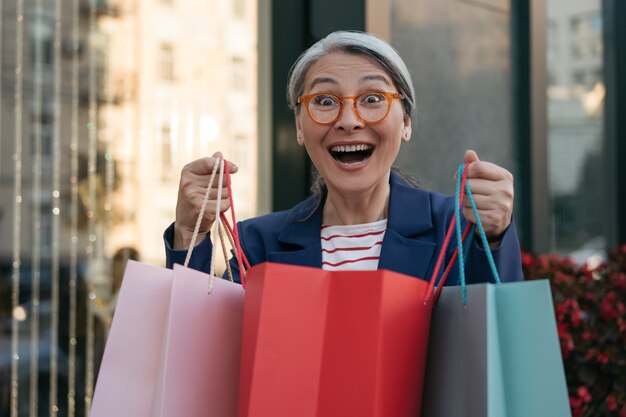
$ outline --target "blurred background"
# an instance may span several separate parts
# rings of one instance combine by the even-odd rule
[[[186,163],[219,150],[240,167],[232,184],[239,219],[290,207],[308,195],[312,167],[303,149],[297,146],[292,112],[288,108],[284,90],[290,65],[305,48],[335,29],[354,29],[372,31],[396,47],[413,73],[418,105],[412,142],[404,145],[396,165],[412,173],[426,188],[453,193],[452,177],[465,149],[475,149],[481,158],[504,166],[516,175],[516,221],[524,249],[537,253],[554,253],[591,268],[607,260],[607,250],[626,242],[626,174],[618,162],[626,159],[626,27],[626,2],[613,0],[233,0],[0,0],[0,416],[86,416],[125,264],[129,258],[155,265],[164,265],[163,231],[173,220],[180,171]]]

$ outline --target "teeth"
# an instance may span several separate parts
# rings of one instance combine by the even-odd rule
[[[345,146],[343,145],[335,146],[331,148],[331,151],[336,152],[349,152],[364,151],[372,148],[371,147],[370,145],[362,144],[358,144],[360,145],[349,145]]]

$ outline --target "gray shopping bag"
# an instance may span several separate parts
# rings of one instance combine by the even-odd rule
[[[565,378],[549,284],[546,280],[501,284],[475,284],[467,286],[467,306],[461,302],[461,287],[445,287],[433,312],[423,396],[423,417],[571,417]]]

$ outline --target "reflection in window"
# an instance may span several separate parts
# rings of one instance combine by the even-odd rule
[[[247,85],[246,80],[246,73],[245,62],[244,58],[240,57],[233,57],[232,61],[233,77],[233,88],[236,90],[245,90]]]
[[[552,29],[548,29],[547,44],[549,56],[557,50],[570,55],[548,60],[548,71],[550,75],[548,89],[548,162],[553,222],[552,239],[552,249],[563,254],[570,254],[576,261],[583,262],[590,256],[603,253],[606,212],[605,180],[603,166],[604,151],[603,132],[604,84],[602,73],[602,37],[601,0],[585,0],[577,3],[566,0],[550,0],[548,20],[555,22]],[[554,26],[563,31],[557,36],[553,36]]]
[[[43,164],[49,165],[52,157],[53,135],[53,118],[51,113],[47,111],[43,111],[40,117],[35,114],[32,115],[32,121],[30,130],[31,136],[31,150],[34,157],[36,150],[36,142],[38,138],[36,136],[37,131],[36,124],[39,123],[40,133],[40,149],[42,161]]]
[[[41,206],[40,229],[39,231],[41,238],[41,242],[42,250],[45,251],[49,250],[52,246],[52,206],[50,203],[43,203]]]
[[[174,55],[173,46],[168,43],[164,43],[160,45],[158,61],[159,79],[166,81],[174,81]]]
[[[247,0],[233,0],[233,13],[234,17],[239,18],[244,18],[245,16],[245,1]]]
[[[161,129],[161,150],[162,178],[164,181],[169,179],[169,175],[172,171],[173,163],[172,140],[171,135],[171,129],[169,125],[164,125]]]
[[[219,150],[229,155],[233,132],[245,132],[249,167],[253,165],[256,155],[256,92],[253,80],[257,65],[257,21],[256,8],[225,5],[215,1],[145,0],[72,0],[23,2],[23,18],[16,18],[20,1],[0,1],[0,27],[4,41],[0,61],[2,83],[0,106],[0,165],[2,169],[0,220],[5,239],[0,242],[0,411],[0,416],[18,415],[48,415],[53,402],[58,415],[84,417],[91,401],[90,370],[98,372],[106,331],[116,303],[110,292],[119,280],[115,265],[120,248],[135,247],[143,262],[157,266],[164,262],[162,236],[164,227],[174,219],[178,181],[183,164]],[[237,175],[234,192],[243,216],[256,214],[257,184],[268,182],[251,169]],[[33,284],[39,275],[40,332],[33,330]],[[231,100],[234,55],[238,55],[236,79],[243,89]],[[19,295],[12,296],[12,269],[19,264],[20,278]],[[93,335],[87,328],[87,305],[95,307]],[[14,162],[16,137],[20,137],[22,165]],[[76,343],[75,367],[68,366],[68,348]],[[39,228],[33,230],[33,208],[41,212]],[[31,347],[39,347],[39,361],[31,362]],[[203,114],[211,117],[208,129],[198,122]],[[52,292],[53,275],[59,280],[58,297]],[[19,242],[12,238],[11,228],[22,229]],[[10,364],[19,359],[19,372],[11,375]],[[11,399],[12,386],[20,392],[16,405]],[[23,59],[20,71],[16,71],[17,51]],[[39,374],[38,387],[31,386],[32,374]],[[31,402],[30,388],[37,389],[37,402]],[[20,339],[14,355],[9,340]],[[56,387],[50,367],[56,359]],[[12,318],[23,321],[11,332]],[[20,115],[22,123],[16,126],[15,115]],[[35,261],[39,252],[41,261],[38,269]],[[76,306],[76,315],[70,314],[71,305]],[[59,46],[60,61],[53,54]],[[12,300],[20,303],[13,311]],[[87,354],[92,341],[93,355]],[[79,14],[71,13],[75,4]]]
[[[52,65],[53,61],[53,27],[54,21],[44,16],[35,16],[33,19],[32,35],[30,51],[31,61],[34,64],[37,60],[37,48],[41,47],[41,63],[46,66]]]

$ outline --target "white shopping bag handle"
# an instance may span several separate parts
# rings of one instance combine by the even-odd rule
[[[204,195],[201,207],[184,263],[184,266],[187,267],[189,263],[199,232],[201,224],[208,201],[211,189],[215,180],[215,177],[219,167],[218,188],[214,226],[214,236],[220,236],[220,231],[219,227],[221,222],[219,218],[219,213],[221,202],[221,192],[218,190],[222,190],[225,166],[224,159],[217,158],[217,160],[214,164],[213,169],[205,195]],[[209,272],[210,276],[208,293],[210,294],[212,291],[214,283],[215,267],[215,259],[217,243],[216,241],[213,245]]]

